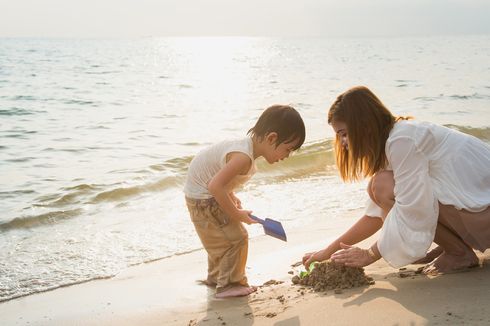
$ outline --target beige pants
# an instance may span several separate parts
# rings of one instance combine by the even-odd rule
[[[231,219],[223,212],[214,198],[198,200],[185,197],[190,216],[196,231],[204,247],[208,254],[208,281],[212,282],[217,284],[216,292],[221,292],[235,285],[241,285],[248,286],[245,270],[248,252],[248,234],[242,223]]]

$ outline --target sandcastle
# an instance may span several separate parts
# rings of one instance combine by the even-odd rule
[[[320,263],[315,263],[315,265],[311,272],[301,278],[299,275],[295,275],[292,279],[293,284],[298,284],[306,286],[311,286],[316,292],[323,292],[329,290],[334,290],[338,291],[344,289],[374,284],[374,280],[370,277],[366,276],[363,268],[355,267],[350,267],[334,263],[328,260]]]

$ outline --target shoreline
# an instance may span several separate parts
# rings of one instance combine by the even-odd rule
[[[110,279],[97,280],[22,297],[0,303],[0,313],[3,325],[171,325],[320,325],[326,322],[338,325],[349,325],[361,322],[368,325],[391,324],[426,324],[469,323],[473,325],[490,324],[490,315],[481,303],[490,300],[490,250],[478,255],[485,262],[482,267],[473,269],[468,272],[431,277],[413,273],[421,265],[410,265],[402,272],[391,267],[382,259],[364,269],[367,275],[375,279],[374,285],[344,290],[340,293],[328,292],[319,294],[291,283],[291,271],[298,272],[291,265],[299,261],[305,252],[320,249],[343,232],[362,215],[362,209],[347,212],[339,225],[329,225],[328,216],[319,223],[294,230],[288,230],[288,243],[266,236],[250,239],[247,273],[250,284],[259,286],[258,291],[247,297],[228,299],[214,299],[214,290],[199,284],[195,281],[206,277],[207,262],[205,251],[201,250],[131,267]],[[359,247],[368,247],[378,236],[374,236],[360,243]]]

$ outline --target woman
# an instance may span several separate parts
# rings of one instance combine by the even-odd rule
[[[367,266],[382,257],[395,268],[412,263],[428,263],[423,272],[430,274],[453,272],[476,266],[480,263],[473,249],[483,251],[490,247],[490,147],[477,138],[434,124],[414,121],[404,117],[395,117],[369,89],[361,86],[350,89],[338,97],[329,110],[328,121],[336,133],[335,148],[337,165],[343,181],[353,181],[372,176],[368,186],[369,202],[364,216],[346,232],[324,249],[303,255],[303,264],[307,266],[314,261],[322,261],[330,258],[334,261],[349,266]],[[379,240],[366,250],[351,246],[374,234],[381,228]],[[433,241],[440,246],[428,253],[426,253]]]

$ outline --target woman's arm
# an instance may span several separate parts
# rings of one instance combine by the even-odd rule
[[[411,134],[393,137],[386,145],[387,156],[392,168],[395,182],[394,193],[396,194],[395,203],[389,212],[384,223],[383,229],[377,242],[377,246],[384,259],[393,267],[401,267],[411,263],[425,256],[434,238],[438,217],[438,201],[434,193],[431,178],[429,174],[430,168],[428,154],[436,148],[434,137],[431,132],[419,139]]]
[[[331,256],[332,262],[343,264],[347,266],[354,267],[363,267],[369,265],[373,263],[381,258],[381,253],[380,255],[377,245],[377,241],[368,249],[363,249],[353,246],[347,245],[343,243],[340,244],[343,250],[335,253]]]
[[[341,249],[341,243],[352,245],[366,239],[378,231],[382,226],[383,222],[381,218],[371,217],[364,215],[347,231],[325,248],[316,252],[304,254],[303,263],[307,268],[313,261],[322,261],[330,258],[332,254]]]
[[[381,256],[394,267],[404,266],[424,257],[433,240],[437,224],[438,212],[438,202],[434,194],[429,174],[429,162],[423,151],[418,148],[413,137],[400,136],[387,143],[387,154],[392,167],[395,183],[394,193],[396,194],[395,203],[389,211],[378,240],[375,245],[371,247],[373,253],[371,259],[367,256],[367,251],[356,247],[348,246],[331,257],[334,261],[351,266],[365,266],[373,262]],[[432,138],[428,136],[425,140],[424,146],[430,146]]]

